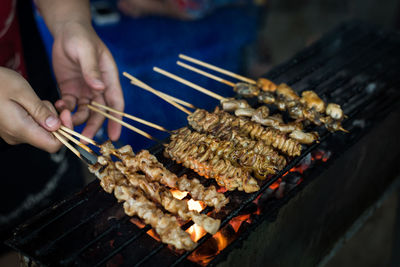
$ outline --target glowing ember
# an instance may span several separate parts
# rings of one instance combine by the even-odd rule
[[[227,192],[227,189],[224,187],[220,187],[216,190],[218,191],[216,192],[223,193]]]
[[[221,232],[217,232],[213,237],[217,242],[217,244],[219,252],[223,250],[229,243],[227,237],[224,236]]]
[[[268,187],[272,190],[274,190],[278,188],[280,183],[281,183],[281,178],[280,178]]]
[[[241,215],[236,217],[232,219],[229,223],[232,227],[236,233],[237,233],[240,227],[243,222],[251,223],[251,222],[250,218],[251,214],[247,214],[245,215]]]
[[[170,191],[175,198],[180,200],[186,197],[188,193],[189,192],[182,191],[175,189],[170,189]]]
[[[196,224],[194,224],[186,230],[190,235],[191,239],[195,242],[196,242],[202,237],[206,234],[206,231],[201,227]]]
[[[157,233],[152,229],[151,229],[146,232],[146,233],[152,237],[154,239],[158,241],[162,241],[161,240]]]
[[[189,210],[192,210],[200,212],[206,207],[205,203],[200,201],[196,201],[192,199],[191,198],[188,202],[188,206]]]
[[[140,228],[140,229],[145,227],[145,224],[143,223],[138,219],[134,217],[133,216],[130,220],[130,222],[134,224]]]

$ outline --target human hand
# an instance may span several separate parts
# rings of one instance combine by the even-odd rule
[[[46,151],[53,153],[59,150],[61,143],[51,133],[59,128],[62,123],[68,127],[71,127],[71,120],[68,116],[67,112],[63,112],[61,121],[58,117],[54,107],[50,102],[40,100],[26,80],[16,72],[6,68],[0,67],[0,80],[1,84],[0,89],[0,137],[9,144],[13,145],[23,143],[27,143]]]
[[[87,122],[82,134],[90,138],[92,138],[101,126],[104,120],[103,116],[88,109],[87,104],[93,101],[106,105],[118,110],[123,111],[124,107],[124,102],[117,69],[116,65],[110,52],[104,44],[99,38],[90,24],[85,21],[70,21],[57,26],[53,32],[54,37],[53,54],[53,65],[56,78],[60,88],[61,95],[61,99],[55,103],[56,108],[60,111],[67,109],[72,112],[77,107],[76,111],[72,116],[72,121],[74,125],[78,125]],[[108,121],[108,135],[111,140],[116,140],[120,137],[121,125],[113,121]]]

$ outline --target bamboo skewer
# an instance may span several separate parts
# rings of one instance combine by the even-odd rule
[[[160,91],[154,90],[153,88],[149,87],[144,84],[140,83],[141,84],[136,83],[133,81],[131,81],[131,84],[139,87],[149,92],[154,93],[154,91],[156,91],[160,94],[165,97],[168,97],[173,101],[184,106],[189,107],[187,108],[197,109],[197,107],[190,103],[172,96],[169,95]]]
[[[218,100],[222,100],[225,99],[225,98],[209,90],[197,85],[178,76],[161,69],[157,67],[154,67],[153,70],[168,77],[184,84],[192,88],[210,96]]]
[[[184,112],[189,115],[193,113],[179,104],[172,100],[171,101],[171,96],[168,95],[164,93],[161,94],[161,92],[156,90],[152,88],[146,84],[138,80],[140,82],[136,83],[133,83],[137,86],[143,89],[145,89],[145,88],[149,89],[151,88],[150,92],[156,95],[167,102]],[[134,79],[137,79],[125,72],[124,75],[129,78],[132,79],[128,76],[130,76]]]
[[[156,91],[160,94],[164,96],[166,96],[170,98],[174,101],[182,105],[193,109],[198,109],[192,104],[182,100],[166,94],[160,91],[155,90],[151,87],[146,84],[130,74],[126,72],[123,72],[123,75],[131,80],[131,84],[138,86],[147,91],[154,93],[154,91]]]
[[[180,66],[207,77],[217,81],[225,84],[232,87],[236,87],[234,83],[227,80],[221,78],[217,76],[201,70],[199,69],[184,63],[180,61],[177,61],[177,64]]]
[[[152,90],[154,91],[150,92],[156,95],[169,103],[173,104],[167,100],[170,99],[172,96],[169,95],[164,93],[165,96],[161,96],[159,93],[161,92],[159,91],[158,91],[154,89]],[[174,106],[178,105],[179,107],[179,104],[175,103]],[[188,113],[189,116],[192,113]],[[141,87],[138,85],[137,85],[137,86]]]
[[[256,84],[256,81],[232,72],[215,66],[210,64],[193,58],[182,54],[179,54],[179,58],[183,59],[196,64],[210,69],[224,74],[226,75],[237,79],[251,84]]]
[[[64,126],[61,126],[60,129],[64,131],[85,141],[95,146],[100,147],[100,145],[98,143],[91,139],[75,131]]]
[[[93,101],[90,103],[94,106],[96,106],[102,108],[106,110],[120,115],[133,120],[141,123],[159,130],[162,131],[170,133],[171,131],[168,130],[163,127],[153,123],[147,121],[134,116],[117,110],[107,106],[101,104],[94,101]]]
[[[91,149],[87,146],[71,136],[71,135],[61,129],[59,129],[58,132],[59,133],[61,134],[69,140],[73,142],[74,143],[79,146],[86,151],[91,154],[94,154],[93,150]]]
[[[56,132],[52,132],[53,135],[63,144],[68,148],[77,156],[82,160],[83,160],[83,159],[79,151],[66,141],[60,134]]]
[[[129,129],[147,138],[155,141],[161,143],[161,141],[153,137],[149,134],[127,123],[95,107],[89,104],[87,106],[92,110],[101,114],[109,119],[119,123]]]
[[[178,99],[156,90],[151,87],[143,82],[134,77],[128,73],[124,72],[123,75],[131,80],[131,83],[143,89],[153,93],[154,94],[155,94],[169,103],[173,105],[184,112],[188,114],[191,114],[191,112],[185,108],[179,105],[180,106],[175,105],[176,102],[185,103],[184,105],[188,104],[190,108],[192,108],[196,109],[193,105],[184,101]],[[174,99],[178,100],[180,101],[174,101],[176,100]],[[165,96],[165,97],[162,96],[166,95]]]

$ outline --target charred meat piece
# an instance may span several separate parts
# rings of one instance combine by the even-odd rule
[[[268,92],[275,92],[277,88],[277,85],[271,81],[265,78],[259,78],[257,81],[257,87],[263,91]]]
[[[251,84],[240,82],[235,85],[234,90],[236,92],[240,95],[244,96],[245,97],[254,97],[258,95],[259,94],[259,90],[257,87],[257,86]]]
[[[235,111],[236,109],[243,108],[250,108],[250,106],[246,100],[242,99],[227,98],[221,100],[221,103],[223,110],[230,112],[231,111]]]
[[[316,111],[320,113],[325,113],[325,104],[323,100],[313,91],[303,91],[302,94],[300,101],[308,110],[314,109]]]

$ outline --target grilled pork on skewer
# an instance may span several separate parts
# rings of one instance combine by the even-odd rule
[[[214,219],[196,211],[189,211],[186,200],[180,200],[175,198],[169,190],[165,187],[156,182],[151,182],[147,181],[145,175],[141,175],[135,172],[133,172],[121,162],[116,162],[115,164],[117,169],[121,171],[127,178],[132,185],[139,188],[152,200],[157,202],[162,205],[164,209],[172,213],[177,215],[184,220],[192,219],[195,223],[201,227],[209,233],[214,234],[218,231],[220,224],[220,220]]]
[[[196,243],[192,241],[188,233],[182,230],[177,220],[174,216],[164,213],[151,201],[146,198],[145,194],[141,189],[135,188],[130,184],[120,171],[118,171],[113,163],[108,159],[99,157],[102,164],[98,163],[90,166],[89,170],[97,176],[101,181],[101,185],[107,192],[112,193],[114,190],[114,194],[119,202],[124,202],[123,206],[125,213],[129,216],[137,216],[147,224],[151,225],[158,235],[163,243],[172,245],[178,249],[192,250],[196,247]],[[107,183],[113,184],[109,187]],[[109,191],[111,187],[113,190]]]
[[[111,142],[106,142],[101,147],[101,152],[104,154],[113,154],[119,158],[124,164],[132,170],[141,171],[146,174],[148,180],[161,183],[171,188],[188,192],[194,200],[199,200],[204,202],[207,206],[211,206],[215,208],[217,212],[229,202],[229,199],[224,196],[224,194],[217,192],[215,186],[204,187],[198,179],[188,179],[185,175],[180,177],[171,172],[160,163],[157,158],[146,150],[143,150],[136,155],[133,152],[131,146],[127,145],[118,149],[115,149]]]

